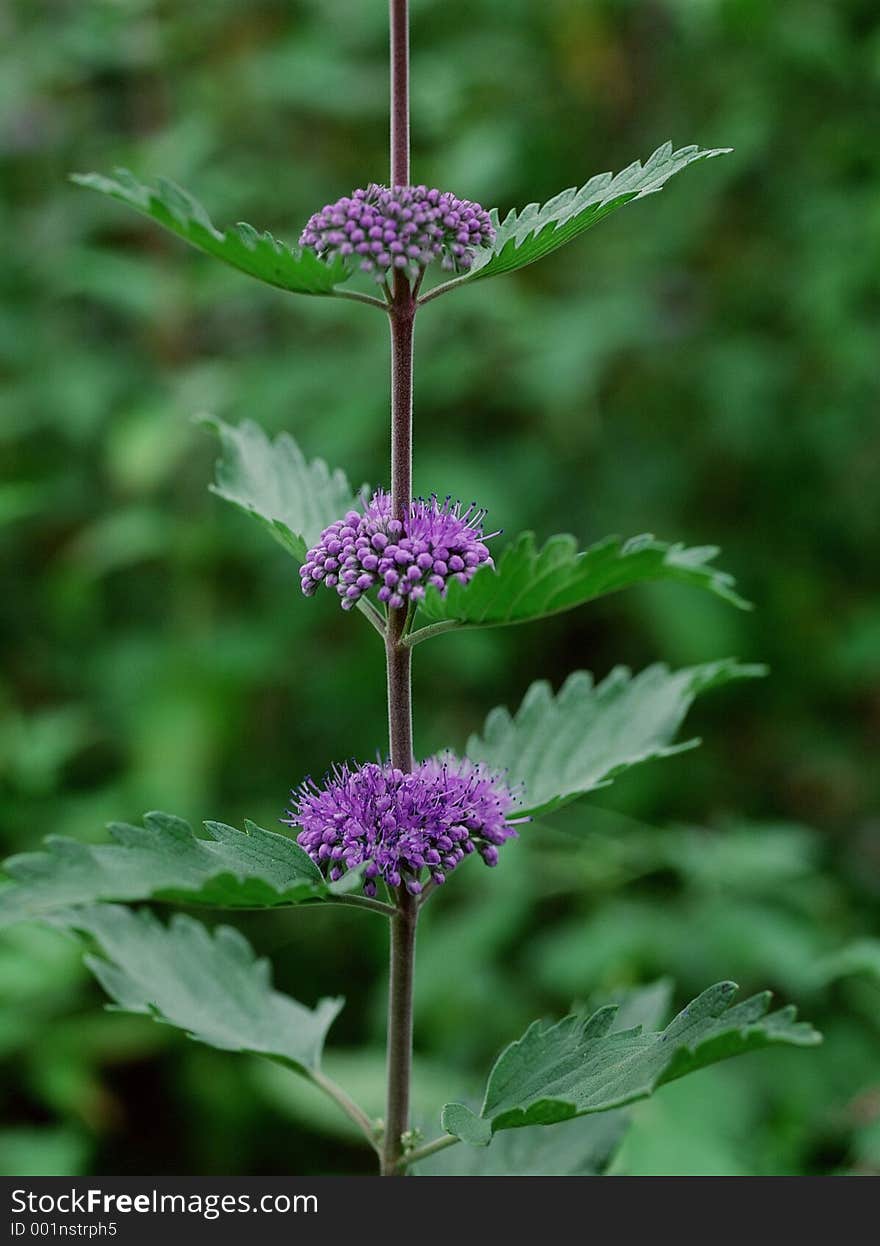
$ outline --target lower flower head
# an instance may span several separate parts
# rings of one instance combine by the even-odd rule
[[[317,545],[310,550],[300,572],[303,594],[311,596],[321,582],[337,591],[344,609],[351,609],[362,595],[378,585],[378,599],[394,609],[422,599],[429,585],[444,595],[451,579],[467,583],[482,564],[492,562],[485,542],[498,533],[483,536],[482,525],[486,512],[472,503],[466,510],[448,498],[441,503],[436,497],[413,500],[403,521],[392,517],[390,495],[379,490],[362,512],[353,510],[324,530]]]
[[[449,271],[466,271],[472,266],[474,249],[491,244],[496,234],[489,215],[480,205],[423,185],[388,188],[372,183],[366,189],[359,189],[312,215],[300,237],[300,245],[313,249],[320,258],[330,261],[340,258],[357,264],[362,270],[373,274],[380,284],[392,270],[403,270],[413,279],[431,263],[439,259],[442,268]]]
[[[309,779],[292,793],[292,806],[283,822],[301,828],[296,840],[334,882],[347,871],[363,865],[364,894],[374,897],[379,877],[392,887],[403,885],[413,894],[418,894],[429,879],[440,885],[464,858],[477,850],[489,866],[497,864],[499,846],[518,833],[508,818],[517,798],[500,775],[450,753],[421,762],[410,774],[384,763],[335,767],[320,786]]]

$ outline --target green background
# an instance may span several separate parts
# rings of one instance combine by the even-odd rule
[[[542,624],[437,639],[416,654],[417,751],[460,745],[494,703],[516,704],[532,679],[664,659],[678,665],[732,654],[771,663],[772,677],[707,696],[690,717],[703,749],[628,774],[607,792],[525,832],[492,874],[471,863],[431,902],[421,938],[416,1029],[419,1114],[478,1085],[494,1055],[532,1019],[668,974],[681,1001],[722,976],[793,999],[827,1034],[822,1049],[758,1054],[666,1089],[639,1109],[617,1170],[641,1174],[880,1171],[880,956],[870,937],[880,899],[880,603],[877,593],[880,31],[873,1],[637,0],[413,0],[413,176],[506,211],[647,155],[663,141],[735,147],[735,154],[695,167],[533,269],[485,282],[427,306],[418,321],[416,489],[478,498],[507,533],[573,531],[585,544],[612,532],[718,545],[756,611],[750,615],[682,586],[634,590]],[[368,759],[384,747],[383,669],[374,633],[325,594],[303,601],[294,564],[261,530],[205,491],[217,447],[190,419],[200,410],[284,430],[357,480],[387,478],[387,331],[382,318],[355,304],[282,295],[196,254],[119,206],[66,183],[66,173],[126,165],[146,180],[163,173],[193,190],[220,224],[243,218],[292,242],[313,209],[387,173],[386,5],[380,0],[218,0],[199,7],[152,0],[11,0],[1,19],[2,265],[0,316],[3,677],[0,692],[1,848],[21,851],[51,831],[96,841],[108,819],[137,820],[144,808],[275,827],[291,786],[345,755]],[[370,1171],[370,1157],[290,1073],[200,1047],[149,1021],[106,1012],[75,947],[57,933],[22,926],[0,940],[0,1172],[260,1173]],[[260,951],[274,956],[278,984],[311,1005],[319,994],[346,994],[330,1069],[380,1111],[385,930],[367,914],[291,910],[238,921]]]

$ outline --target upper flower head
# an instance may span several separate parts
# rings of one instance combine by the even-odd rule
[[[358,263],[363,271],[374,273],[377,281],[382,282],[390,270],[402,269],[413,279],[430,263],[439,259],[444,270],[465,271],[472,265],[474,249],[491,244],[495,234],[489,215],[480,205],[423,185],[388,188],[373,183],[365,189],[360,189],[313,214],[300,236],[300,246],[312,248],[321,259],[344,258]]]
[[[485,541],[498,534],[483,535],[482,524],[486,512],[473,503],[466,510],[448,498],[441,503],[436,497],[413,500],[404,521],[392,517],[390,495],[378,490],[362,513],[353,510],[324,530],[317,545],[310,550],[300,573],[303,592],[310,597],[321,581],[338,592],[344,609],[351,609],[365,592],[379,584],[378,598],[393,608],[400,608],[407,600],[418,601],[425,596],[426,586],[433,585],[443,594],[452,578],[466,584],[481,564],[492,561]]]
[[[517,833],[507,817],[517,798],[500,776],[466,759],[459,760],[449,753],[422,762],[409,774],[384,763],[335,767],[320,787],[309,779],[292,793],[292,807],[283,822],[301,829],[296,840],[327,873],[331,881],[337,881],[346,871],[364,864],[364,893],[374,897],[379,876],[393,888],[404,884],[412,894],[419,894],[428,876],[437,884],[444,882],[447,874],[476,849],[488,866],[498,864],[498,847]]]

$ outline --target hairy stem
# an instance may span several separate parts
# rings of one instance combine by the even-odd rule
[[[403,1136],[409,1128],[409,1104],[412,1056],[413,996],[417,910],[415,900],[402,886],[399,890],[398,912],[391,922],[389,1006],[387,1059],[388,1077],[386,1114],[381,1161],[382,1176],[402,1175],[399,1165],[403,1152]]]
[[[410,178],[410,145],[409,66],[409,0],[390,0],[391,88],[391,187],[408,185]]]
[[[405,518],[412,493],[412,423],[414,302],[406,275],[396,272],[394,296],[390,311],[391,343],[391,479],[392,509],[397,518]],[[406,606],[389,610],[386,637],[390,755],[393,766],[408,772],[412,767],[411,650],[404,642],[408,612]]]
[[[387,1102],[382,1161],[382,1175],[399,1175],[398,1163],[402,1154],[402,1136],[409,1128],[409,1094],[412,1054],[412,1006],[417,910],[416,899],[402,886],[397,888],[395,916],[391,919],[388,1036],[388,1073]],[[390,311],[392,351],[391,419],[392,425],[392,508],[399,518],[406,513],[411,495],[412,415],[412,355],[414,304],[408,281],[399,273],[395,275],[394,299]],[[406,607],[389,610],[386,634],[386,652],[390,759],[393,766],[408,773],[413,767],[411,673],[412,650],[403,643],[408,615]]]
[[[391,920],[386,1113],[381,1159],[381,1175],[398,1175],[403,1149],[402,1137],[409,1127],[409,1102],[412,1058],[412,1024],[416,926],[418,909],[416,900],[402,885],[396,889],[396,913]],[[393,514],[402,519],[407,513],[412,493],[412,429],[414,293],[405,274],[396,269],[388,306],[391,334],[391,489]],[[404,607],[389,610],[385,639],[386,645],[390,764],[408,773],[413,767],[411,669],[411,650],[403,643],[409,611]],[[390,0],[391,70],[391,186],[409,184],[409,27],[408,0]]]

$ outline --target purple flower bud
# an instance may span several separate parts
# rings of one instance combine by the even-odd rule
[[[391,268],[401,269],[414,280],[432,260],[439,259],[443,268],[449,271],[467,271],[472,266],[475,250],[490,245],[496,235],[488,212],[478,204],[423,185],[388,188],[372,184],[325,207],[310,218],[300,237],[300,246],[312,248],[320,258],[328,261],[349,257],[354,253],[365,256],[360,268],[372,272],[381,285]]]
[[[501,775],[449,753],[422,762],[408,775],[388,764],[337,765],[320,786],[308,779],[292,794],[292,806],[283,822],[299,829],[297,841],[334,882],[345,872],[363,865],[364,891],[370,897],[376,895],[376,880],[381,877],[390,887],[405,885],[410,894],[419,895],[429,878],[439,885],[466,855],[478,851],[488,865],[498,864],[498,846],[518,833],[508,818],[518,796],[507,787]]]

